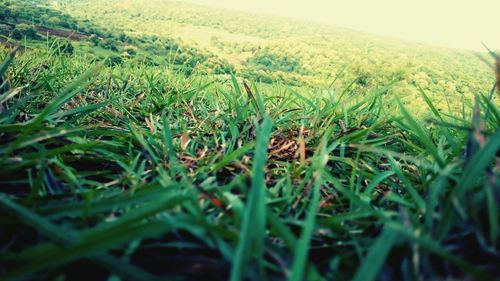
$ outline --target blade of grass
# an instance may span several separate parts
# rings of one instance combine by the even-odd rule
[[[446,165],[445,161],[443,160],[441,156],[438,152],[436,147],[428,135],[424,130],[405,108],[399,99],[397,101],[401,111],[411,129],[413,134],[417,136],[419,141],[423,144],[428,152],[432,155],[434,159],[438,164],[440,168],[444,168]]]
[[[73,245],[79,243],[82,239],[78,233],[67,229],[62,229],[44,218],[9,199],[7,195],[0,193],[0,203],[2,207],[7,209],[12,212],[28,225],[32,226],[46,236],[55,242],[62,245]],[[93,256],[92,259],[98,262],[122,277],[132,280],[156,280],[156,277],[129,263],[120,260],[115,257],[108,254],[101,254],[97,256]],[[26,276],[27,273],[24,268],[18,274],[18,276],[11,276],[11,278]]]
[[[241,147],[233,151],[227,155],[220,161],[212,166],[211,170],[212,172],[220,170],[222,168],[228,164],[234,161],[239,157],[251,149],[255,144],[254,142],[249,142],[247,143]]]
[[[303,280],[308,258],[311,238],[316,224],[316,216],[320,198],[321,186],[323,184],[323,180],[321,176],[321,171],[327,163],[328,157],[326,150],[327,135],[325,135],[317,150],[317,154],[315,160],[312,173],[314,182],[313,185],[312,196],[304,224],[301,236],[298,242],[297,248],[295,252],[294,259],[291,271],[291,276],[290,280],[295,281],[299,281]],[[327,130],[328,133],[331,130]]]
[[[6,72],[8,68],[13,61],[17,52],[18,48],[16,47],[8,53],[8,54],[0,66],[0,77],[2,77]]]
[[[436,117],[442,122],[444,122],[444,121],[441,115],[434,105],[433,103],[422,88],[418,87],[418,89],[420,93],[424,99],[426,103]],[[457,144],[448,128],[443,126],[441,128],[447,140],[453,148],[454,151],[458,151],[461,149]]]
[[[476,183],[483,175],[484,171],[491,162],[496,156],[496,154],[500,148],[500,130],[496,130],[498,131],[492,136],[483,149],[479,150],[478,152],[473,155],[465,169],[459,182],[459,186],[454,192],[460,200],[462,199],[466,191],[473,187]]]
[[[397,240],[397,234],[398,233],[387,227],[385,227],[380,235],[370,249],[366,258],[361,261],[361,266],[356,273],[353,279],[355,281],[369,281],[377,279],[378,275],[388,256],[390,252]]]
[[[401,169],[398,165],[397,163],[392,156],[388,155],[387,156],[390,164],[393,170],[399,178],[403,183],[405,188],[408,192],[412,198],[416,205],[420,211],[425,212],[426,206],[425,201],[414,187],[410,180],[406,177]]]
[[[417,244],[429,251],[442,258],[449,261],[454,264],[457,268],[474,276],[476,280],[494,280],[488,275],[479,269],[475,267],[458,256],[450,252],[445,248],[439,244],[436,240],[429,236],[415,233],[416,232],[400,224],[392,222],[386,223],[386,227],[391,229],[399,235],[405,238],[411,243]]]
[[[273,123],[270,117],[265,116],[262,124],[259,129],[255,150],[254,160],[252,170],[252,184],[249,193],[241,229],[241,233],[235,255],[230,277],[231,281],[243,280],[245,273],[246,263],[251,253],[254,252],[256,257],[259,261],[261,267],[263,262],[266,214],[266,205],[265,201],[266,187],[264,175],[264,171],[267,158],[267,150]],[[260,268],[261,276],[264,268]],[[249,248],[253,245],[253,249]]]
[[[78,78],[72,82],[65,88],[61,91],[57,97],[55,98],[48,104],[45,107],[34,119],[30,120],[30,127],[34,127],[39,124],[46,120],[47,117],[52,114],[61,106],[68,101],[73,97],[82,92],[85,87],[90,84],[97,79],[98,76],[96,74],[102,66],[97,66],[88,70]]]

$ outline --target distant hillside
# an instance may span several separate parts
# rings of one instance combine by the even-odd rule
[[[125,34],[122,29],[114,27],[109,28],[92,20],[77,18],[61,9],[61,5],[56,2],[27,0],[11,0],[0,3],[0,44],[9,47],[15,46],[30,50],[49,49],[69,55],[78,54],[86,57],[91,61],[99,61],[106,60],[106,65],[111,67],[123,64],[131,65],[135,64],[155,66],[168,66],[189,76],[195,72],[202,75],[211,74],[228,74],[235,71],[231,64],[211,53],[202,51],[169,37],[160,38],[156,35],[138,34]]]
[[[95,22],[107,27],[122,30],[130,36],[149,35],[171,38],[177,38],[198,49],[214,54],[232,64],[241,76],[263,82],[282,81],[289,84],[328,85],[335,80],[335,86],[342,88],[354,82],[353,88],[366,88],[366,86],[382,86],[393,80],[403,80],[393,88],[392,92],[412,96],[417,90],[416,85],[435,94],[435,99],[442,101],[464,95],[469,96],[474,93],[488,91],[484,86],[489,84],[490,69],[476,57],[473,52],[432,47],[354,31],[270,16],[262,16],[207,7],[174,1],[162,0],[112,0],[104,2],[95,0],[59,0],[54,2],[61,9],[75,16]]]
[[[361,94],[371,89],[393,85],[387,92],[407,99],[414,109],[421,108],[414,99],[420,88],[428,92],[441,110],[460,110],[462,95],[469,101],[474,93],[486,93],[491,82],[490,69],[473,52],[433,47],[350,30],[276,17],[264,16],[218,9],[170,0],[113,0],[104,2],[96,0],[64,0],[46,1],[13,0],[4,2],[3,24],[3,41],[13,42],[12,33],[15,24],[22,23],[32,24],[40,36],[38,40],[42,45],[46,35],[72,39],[75,50],[100,60],[107,58],[111,65],[135,61],[159,66],[170,65],[188,75],[195,73],[214,75],[234,73],[251,81],[266,83],[280,82],[291,86],[346,90],[352,95]],[[19,44],[29,46],[24,39],[19,36]]]

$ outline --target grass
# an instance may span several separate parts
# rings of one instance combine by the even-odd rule
[[[436,109],[431,98],[422,90],[421,98],[432,114],[426,121],[413,117],[412,110],[396,99],[389,99],[385,89],[360,95],[346,88],[324,93],[298,92],[278,85],[274,88],[242,83],[235,77],[226,82],[215,82],[206,77],[187,77],[168,68],[126,65],[110,68],[89,63],[84,56],[69,57],[35,49],[18,56],[6,55],[0,71],[12,78],[12,90],[0,94],[0,198],[0,279],[75,279],[83,269],[92,279],[137,280],[167,279],[172,280],[286,280],[465,279],[494,280],[499,276],[498,159],[500,140],[498,105],[489,93],[478,93],[474,105],[464,104],[463,112],[443,112]]]

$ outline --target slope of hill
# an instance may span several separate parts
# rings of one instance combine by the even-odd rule
[[[500,223],[498,214],[500,198],[500,114],[497,91],[491,89],[496,74],[485,65],[496,62],[500,78],[500,57],[493,52],[481,62],[470,52],[440,49],[339,29],[276,18],[223,11],[171,1],[13,0],[0,2],[0,44],[20,46],[17,53],[0,45],[0,280],[208,280],[495,280],[500,274]],[[426,118],[415,118],[413,113],[424,113]]]
[[[87,55],[91,59],[100,61],[106,59],[107,63],[111,65],[121,64],[126,60],[128,64],[133,63],[156,65],[172,64],[176,70],[183,71],[188,75],[195,71],[200,74],[227,74],[233,71],[230,64],[207,52],[203,52],[171,38],[164,38],[159,41],[157,36],[128,36],[119,29],[113,28],[109,29],[88,20],[77,19],[71,15],[60,10],[56,2],[24,0],[5,1],[1,4],[0,25],[0,41],[8,45],[16,45],[28,49],[45,48],[54,44],[62,46],[65,52]]]
[[[273,81],[282,81],[289,84],[295,84],[326,87],[335,80],[336,86],[343,88],[354,81],[355,85],[379,87],[385,85],[392,80],[403,80],[390,91],[403,96],[413,96],[417,91],[415,85],[428,91],[439,105],[444,108],[447,102],[455,102],[457,97],[465,96],[469,98],[475,93],[484,93],[490,90],[483,86],[490,82],[489,73],[490,69],[471,52],[432,47],[353,31],[286,19],[221,10],[174,1],[155,0],[137,1],[130,0],[124,1],[112,0],[103,5],[101,1],[76,1],[66,0],[61,2],[64,10],[81,18],[85,18],[109,27],[119,29],[130,35],[141,35],[146,34],[169,38],[178,38],[196,48],[205,50],[231,63],[242,77],[269,83]]]

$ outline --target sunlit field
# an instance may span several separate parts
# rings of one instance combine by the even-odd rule
[[[494,48],[485,44],[479,51],[427,43],[311,21],[306,16],[292,19],[293,14],[260,15],[257,10],[207,6],[205,1],[135,0],[57,0],[53,1],[9,0],[0,2],[0,280],[319,280],[498,280],[500,273],[499,223],[500,179],[500,59]]]

